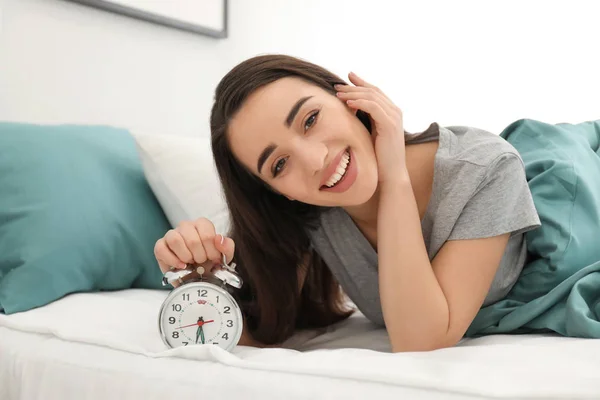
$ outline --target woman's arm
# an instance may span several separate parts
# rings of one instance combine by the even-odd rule
[[[393,351],[409,351],[428,350],[438,347],[444,342],[449,320],[449,314],[447,301],[430,265],[422,234],[417,205],[407,173],[405,179],[398,180],[397,184],[381,188],[377,225],[380,298],[385,322],[389,335]]]
[[[406,165],[403,120],[402,112],[380,89],[352,73],[348,76],[356,88],[348,85],[336,86],[337,95],[352,108],[360,109],[369,114],[373,122],[372,134],[377,158],[380,194],[377,225],[380,299],[385,323],[390,339],[393,351],[406,351],[429,350],[454,345],[461,339],[484,301],[507,244],[509,234],[482,239],[449,241],[440,250],[434,259],[430,262],[423,239],[418,210]]]
[[[393,351],[421,351],[453,346],[462,338],[483,302],[499,265],[510,234],[482,239],[448,241],[440,250],[430,264],[422,234],[418,210],[407,172],[393,184],[385,185],[381,187],[378,222],[379,285],[382,308]]]

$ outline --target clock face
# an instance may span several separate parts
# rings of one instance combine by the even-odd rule
[[[159,319],[160,330],[164,341],[171,347],[206,344],[217,345],[227,350],[233,349],[238,342],[242,332],[243,322],[240,309],[229,293],[215,285],[203,282],[186,284],[172,291],[163,304]]]

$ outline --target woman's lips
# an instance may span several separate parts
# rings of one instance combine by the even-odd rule
[[[342,178],[332,187],[329,187],[322,185],[320,190],[325,191],[339,193],[343,192],[349,189],[355,181],[357,177],[357,161],[353,152],[350,147],[339,154],[336,158],[337,162],[332,164],[336,169],[342,156],[347,150],[350,155],[349,163],[346,168],[346,171]],[[335,169],[328,174],[330,175],[326,175],[327,178],[325,183],[333,173]],[[331,164],[328,170],[328,173],[331,168]]]
[[[348,151],[349,148],[345,148],[345,149],[338,153],[338,155],[334,158],[325,171],[322,177],[322,179],[320,183],[320,188],[326,187],[326,183],[335,172],[336,171],[339,164],[344,153]]]

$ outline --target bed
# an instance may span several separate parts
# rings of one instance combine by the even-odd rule
[[[562,337],[554,334],[518,335],[498,334],[464,340],[452,348],[416,353],[391,353],[386,331],[370,323],[361,313],[326,329],[298,332],[279,348],[262,349],[240,345],[229,353],[216,346],[197,346],[169,349],[162,343],[158,328],[158,311],[169,292],[159,285],[162,277],[152,252],[156,240],[181,221],[203,216],[213,221],[218,232],[226,232],[228,221],[226,205],[218,193],[219,182],[211,162],[209,137],[190,138],[167,135],[134,134],[113,127],[65,125],[49,126],[0,122],[0,171],[0,187],[19,190],[5,190],[0,197],[0,301],[5,313],[0,312],[0,400],[71,399],[161,399],[181,397],[211,399],[387,399],[469,399],[478,398],[565,399],[600,399],[600,340]],[[582,235],[573,237],[591,239],[597,235]],[[580,314],[591,308],[579,307]]]
[[[559,337],[553,334],[523,335],[496,335],[463,340],[456,347],[421,353],[391,353],[385,330],[373,326],[359,311],[347,320],[326,329],[299,332],[278,348],[263,349],[239,345],[231,353],[214,346],[197,346],[174,349],[167,349],[158,335],[157,314],[161,303],[168,293],[160,290],[128,289],[118,291],[74,293],[43,307],[10,315],[0,314],[0,398],[4,400],[59,399],[157,399],[185,397],[216,399],[304,399],[308,398],[345,399],[359,398],[462,399],[483,398],[596,399],[600,397],[600,341]]]

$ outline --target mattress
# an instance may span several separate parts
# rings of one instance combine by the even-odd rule
[[[12,315],[0,315],[0,400],[57,399],[161,399],[178,397],[212,399],[386,399],[464,399],[483,398],[600,399],[600,340],[565,338],[550,334],[538,335],[498,335],[463,340],[455,347],[427,352],[391,353],[386,331],[373,325],[359,312],[347,320],[324,329],[299,332],[287,341],[282,348],[259,348],[239,346],[229,353],[216,346],[191,346],[175,349],[166,348],[159,336],[157,320],[158,309],[168,293],[156,290],[129,289],[124,291],[72,294],[44,307]]]

